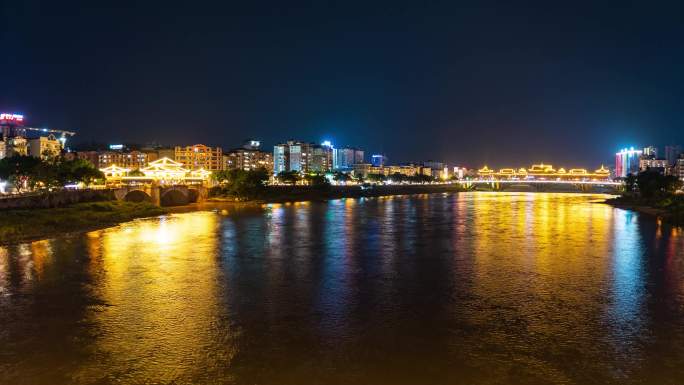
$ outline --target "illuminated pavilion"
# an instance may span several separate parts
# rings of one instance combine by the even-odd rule
[[[114,165],[101,169],[105,176],[108,183],[120,184],[137,183],[150,183],[155,182],[163,184],[206,184],[211,176],[211,172],[203,169],[195,170],[189,170],[183,167],[183,164],[165,157],[149,163],[147,166],[138,170],[145,176],[129,176],[131,170]]]

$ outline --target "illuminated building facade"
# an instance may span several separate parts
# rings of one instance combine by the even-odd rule
[[[332,147],[329,142],[319,145],[314,143],[295,141],[288,141],[274,146],[273,159],[274,165],[273,169],[274,173],[294,171],[303,173],[316,172],[324,172],[329,171],[332,167]]]
[[[629,149],[623,149],[615,155],[615,177],[626,177],[629,173],[634,174],[638,173],[639,169],[639,160],[642,155],[643,151],[641,150],[635,150],[633,147]]]
[[[186,168],[192,170],[197,170],[202,169],[210,171],[219,171],[224,169],[223,164],[223,156],[222,149],[219,147],[214,148],[201,144],[197,144],[192,146],[181,147],[179,146],[175,147],[175,161],[181,163]]]
[[[28,140],[28,152],[30,156],[37,157],[45,159],[53,158],[59,156],[62,149],[62,144],[52,133],[47,136],[43,136],[36,138]]]
[[[639,170],[644,171],[649,169],[653,170],[657,170],[665,174],[669,168],[669,164],[667,160],[663,159],[645,158],[642,157],[639,161]]]
[[[97,167],[105,168],[111,165],[115,165],[133,170],[140,169],[147,166],[149,161],[147,153],[133,150],[129,152],[107,151],[98,153]]]
[[[6,158],[7,157],[18,155],[28,155],[29,151],[28,141],[26,138],[19,136],[15,136],[13,137],[5,138],[0,144],[3,148],[2,152]]]
[[[274,169],[273,154],[260,150],[260,142],[258,141],[251,140],[245,143],[242,148],[238,148],[230,151],[223,156],[224,160],[224,169],[238,169],[248,171],[263,168],[269,171],[269,172]]]
[[[335,170],[348,170],[352,169],[355,164],[360,164],[364,162],[364,151],[356,148],[348,147],[344,147],[342,148],[333,148],[332,158],[333,168]]]
[[[381,154],[375,154],[371,156],[371,164],[376,167],[381,167],[387,164],[388,160],[386,156]]]
[[[654,146],[646,146],[648,147],[644,147],[643,150],[642,156],[652,158],[654,159],[658,157],[658,151],[656,147]]]
[[[673,168],[673,172],[672,174],[677,177],[681,180],[684,181],[684,158],[678,158],[675,162],[675,164]]]
[[[677,161],[682,153],[682,147],[678,145],[668,145],[670,146],[665,146],[665,158],[667,161],[669,166],[674,166]]]
[[[577,168],[567,169],[563,168],[555,169],[552,165],[542,163],[533,165],[529,168],[504,168],[497,170],[490,169],[486,166],[478,170],[478,175],[480,178],[503,179],[517,179],[524,180],[528,179],[549,180],[610,180],[610,171],[602,166],[598,169],[592,172],[585,169]]]
[[[76,133],[69,131],[28,127],[24,125],[24,116],[20,114],[6,113],[0,113],[0,140],[1,144],[0,157],[10,157],[16,155],[20,155],[38,157],[42,158],[59,155],[61,151],[65,146],[67,136],[72,136]],[[58,139],[55,134],[60,135]]]

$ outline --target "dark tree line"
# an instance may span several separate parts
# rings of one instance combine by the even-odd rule
[[[635,175],[630,173],[625,179],[625,189],[627,193],[645,198],[655,198],[662,196],[674,194],[678,190],[682,188],[682,181],[675,176],[669,175],[664,175],[657,171],[649,170],[645,170]]]
[[[220,185],[212,190],[212,195],[218,195],[231,196],[240,199],[251,199],[259,197],[265,190],[265,183],[270,178],[267,169],[261,168],[260,169],[247,171],[238,169],[234,169],[222,171],[214,172],[213,177]]]
[[[91,184],[105,176],[89,162],[81,159],[66,160],[61,157],[53,158],[47,160],[29,156],[16,155],[0,160],[0,179],[6,180],[11,183],[18,192],[31,191],[47,189],[61,188],[68,185],[80,183]]]

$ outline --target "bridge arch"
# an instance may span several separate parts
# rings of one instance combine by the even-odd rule
[[[144,191],[142,190],[131,190],[124,195],[123,199],[124,201],[133,202],[152,202],[152,197]]]
[[[185,205],[190,202],[189,197],[190,194],[183,191],[179,189],[170,189],[166,191],[161,195],[160,200],[161,206],[176,206]]]

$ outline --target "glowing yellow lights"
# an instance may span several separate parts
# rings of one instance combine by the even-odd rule
[[[185,182],[200,183],[204,183],[208,181],[212,173],[204,168],[197,170],[189,170],[183,167],[182,163],[177,162],[165,157],[151,162],[145,167],[139,170],[145,176],[129,176],[130,169],[112,165],[101,170],[105,175],[108,182],[114,182],[118,183],[125,182],[129,182],[138,183],[148,181],[155,181],[165,183]]]
[[[120,167],[113,164],[109,166],[100,170],[105,176],[108,179],[116,178],[120,178],[126,176],[131,170],[127,168]]]
[[[478,173],[481,175],[490,175],[494,173],[494,171],[490,169],[485,165],[483,168],[478,170]]]
[[[183,167],[182,163],[177,162],[165,157],[149,163],[147,167],[141,169],[140,171],[144,173],[147,178],[158,180],[183,180],[189,171]]]
[[[191,176],[197,178],[202,179],[206,179],[210,177],[212,173],[211,171],[206,170],[203,168],[201,168],[201,169],[193,171],[190,172]]]
[[[497,172],[485,166],[477,171],[479,175],[485,177],[520,178],[534,178],[538,177],[543,178],[568,178],[572,179],[581,178],[588,178],[609,179],[610,175],[610,171],[603,166],[591,173],[586,169],[578,168],[574,168],[567,170],[564,168],[554,169],[551,164],[540,163],[534,164],[528,169],[522,168],[517,169],[511,168],[502,168]]]

